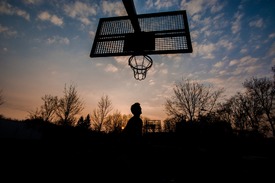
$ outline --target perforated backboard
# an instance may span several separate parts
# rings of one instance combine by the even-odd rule
[[[105,18],[100,18],[97,29],[92,48],[90,53],[90,57],[124,56],[129,55],[142,55],[161,54],[184,53],[189,53],[193,52],[190,36],[187,17],[185,9],[180,11],[165,12],[146,14],[142,14],[136,15],[134,20],[138,20],[138,22],[133,22],[133,18],[130,16],[124,16]],[[133,28],[134,23],[139,24]]]

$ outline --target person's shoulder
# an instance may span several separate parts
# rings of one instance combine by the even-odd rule
[[[132,123],[130,122],[135,121],[135,119],[136,118],[132,117],[128,120],[128,123]]]

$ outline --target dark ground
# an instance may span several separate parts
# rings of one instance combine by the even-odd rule
[[[254,182],[256,181],[265,182],[265,180],[274,181],[274,176],[275,170],[274,165],[275,145],[274,140],[245,140],[236,138],[224,139],[225,138],[209,142],[208,139],[184,139],[174,136],[168,136],[163,134],[155,136],[148,136],[144,138],[143,145],[138,148],[127,148],[114,137],[108,137],[85,140],[81,139],[51,139],[33,140],[1,139],[1,178],[7,182],[55,182],[59,181],[66,182],[91,182],[95,183],[100,182],[154,182],[161,183],[172,182],[193,182],[202,181],[233,182]]]

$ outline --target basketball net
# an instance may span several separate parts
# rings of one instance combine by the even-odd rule
[[[153,62],[152,58],[147,55],[132,55],[129,59],[128,61],[130,66],[134,73],[134,78],[137,80],[144,80],[146,77],[147,72],[151,67],[153,63]]]

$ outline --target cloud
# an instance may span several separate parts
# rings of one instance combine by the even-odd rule
[[[239,61],[235,59],[233,61],[232,59],[229,63],[229,66],[232,66],[237,64],[238,62]]]
[[[273,41],[273,43],[269,49],[268,52],[268,56],[273,57],[271,56],[275,56],[275,44]]]
[[[42,12],[38,15],[38,19],[44,21],[49,21],[55,25],[62,27],[63,26],[63,22],[62,18],[60,18],[55,15],[50,14],[48,11],[44,11]]]
[[[32,4],[34,5],[42,3],[42,0],[23,0],[24,3],[29,5]]]
[[[152,78],[151,80],[150,78],[149,83],[150,86],[155,85],[155,82]]]
[[[89,31],[88,34],[90,38],[94,39],[95,35],[95,31]]]
[[[153,0],[147,0],[145,5],[146,9],[150,9],[154,7],[154,3]]]
[[[211,68],[210,73],[214,74],[217,75],[215,74],[223,75],[227,74],[227,71],[226,70],[222,70],[224,65],[225,65],[225,62],[226,56],[223,60],[218,62],[214,64],[212,70]]]
[[[191,56],[195,56],[198,55],[202,56],[202,58],[208,59],[212,59],[216,57],[214,56],[213,52],[216,48],[214,44],[213,43],[205,44],[199,44],[195,43],[193,44],[194,52],[195,54]]]
[[[235,20],[232,22],[232,26],[231,29],[233,34],[235,34],[239,32],[241,28],[241,20],[243,16],[244,15],[239,12],[239,11],[237,12],[236,12],[234,16]]]
[[[50,21],[54,24],[60,26],[64,25],[63,24],[63,20],[55,15],[52,15]]]
[[[3,26],[0,24],[0,34],[4,35],[8,37],[13,37],[17,35],[17,31],[10,29],[9,27]]]
[[[117,15],[118,16],[126,16],[127,14],[127,13],[124,7],[123,3],[119,2],[113,2],[107,1],[103,1],[102,4],[101,3],[103,13],[108,15],[109,16]]]
[[[126,65],[127,64],[128,66],[128,61],[130,56],[116,56],[118,57],[114,57],[115,61],[119,64],[122,65]]]
[[[69,45],[70,44],[70,40],[66,37],[53,36],[53,37],[48,38],[47,41],[48,44],[54,44],[59,43],[60,44]]]
[[[224,4],[217,4],[218,2],[220,3],[220,1],[214,0],[207,0],[209,1],[201,0],[194,0],[187,2],[187,0],[182,0],[181,3],[181,9],[186,9],[192,17],[193,16],[196,14],[200,14],[206,11],[206,9],[210,9],[211,13],[215,13],[214,14],[222,10],[224,6]]]
[[[221,14],[218,14],[212,18],[209,19],[211,19],[210,23],[211,23],[212,28],[216,29],[218,32],[222,34],[221,29],[223,29],[227,27],[229,23],[229,21],[225,18],[225,14],[223,13],[219,13]]]
[[[177,2],[176,0],[157,0],[154,2],[153,0],[149,0],[147,1],[146,2],[146,9],[149,9],[154,8],[158,10],[164,8],[168,8],[178,3]]]
[[[117,72],[118,70],[118,68],[111,64],[107,64],[107,65],[104,70],[107,72]]]
[[[240,51],[240,53],[244,53],[242,54],[247,53],[248,50],[246,48],[242,48]]]
[[[269,35],[268,38],[271,39],[275,38],[275,33],[273,33]]]
[[[255,72],[260,66],[255,63],[259,60],[256,58],[254,58],[250,56],[246,56],[244,57],[243,57],[238,60],[234,60],[230,61],[229,65],[231,66],[235,65],[236,67],[232,73],[233,75],[237,75],[248,74],[254,74]]]
[[[219,39],[218,46],[221,46],[227,49],[228,50],[234,49],[233,48],[233,43],[228,40],[225,39],[221,39],[220,41]]]
[[[221,60],[219,63],[218,61],[215,65],[214,63],[214,67],[219,68],[221,68],[224,64]]]
[[[202,11],[203,7],[203,5],[204,1],[202,0],[197,0],[191,1],[187,3],[186,0],[182,0],[181,5],[181,7],[185,7],[183,8],[187,9],[191,16],[192,16],[197,13],[200,13]]]
[[[72,18],[76,19],[85,25],[87,25],[91,24],[91,21],[89,20],[89,16],[93,16],[97,14],[97,6],[96,4],[92,6],[89,5],[82,2],[77,1],[72,4],[68,4],[64,5],[64,10],[67,15],[68,16]]]
[[[38,17],[39,19],[43,21],[48,20],[50,20],[51,15],[46,11],[42,12],[38,15]]]
[[[240,60],[240,64],[238,65],[242,66],[253,65],[257,60],[257,59],[250,56],[244,56],[246,57],[242,57]]]
[[[220,11],[224,8],[225,4],[226,3],[222,4],[216,4],[214,1],[213,4],[211,7],[211,13],[216,13]]]
[[[2,2],[0,2],[0,14],[12,15],[16,15],[22,17],[27,20],[29,21],[30,20],[30,16],[29,13],[28,13],[25,11],[16,7],[15,7],[4,1]]]
[[[249,21],[249,26],[252,27],[260,28],[263,27],[264,23],[262,18],[257,18],[259,19],[254,20],[250,22]]]

